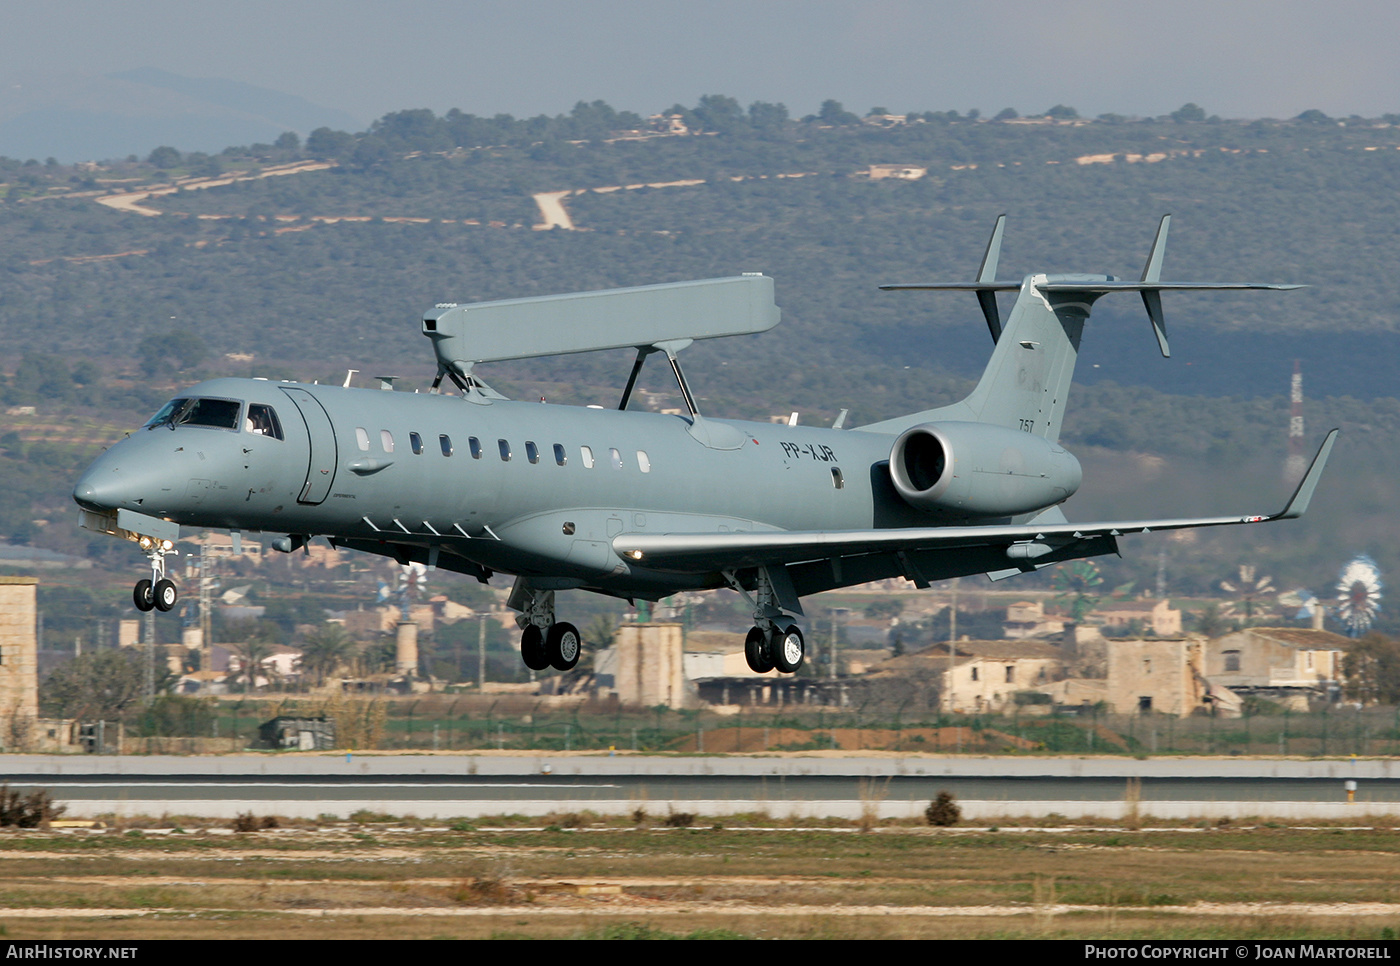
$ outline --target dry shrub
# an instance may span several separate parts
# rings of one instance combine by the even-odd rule
[[[261,817],[255,816],[251,811],[238,814],[229,826],[236,832],[253,832],[280,828],[280,822],[276,817],[271,815]]]
[[[0,786],[0,827],[34,828],[43,827],[66,812],[66,806],[54,805],[50,791],[44,789],[36,789],[25,795],[9,787],[7,782]]]
[[[451,890],[450,896],[454,901],[466,905],[504,905],[519,901],[523,898],[522,893],[502,878],[488,875],[464,879]]]
[[[639,827],[647,825],[648,815],[644,808],[639,807],[633,810],[631,817],[633,824]]]
[[[889,777],[882,782],[878,780],[860,779],[859,790],[861,805],[861,813],[858,826],[862,832],[867,832],[873,829],[879,822],[879,807],[888,795]]]
[[[587,815],[576,812],[570,812],[558,817],[557,821],[554,823],[563,828],[568,828],[573,829],[585,827],[590,824],[590,819]]]
[[[1125,790],[1125,805],[1123,827],[1129,830],[1139,830],[1142,825],[1140,810],[1141,794],[1141,779],[1136,777],[1131,777],[1127,779]]]
[[[957,824],[961,819],[961,808],[955,802],[954,797],[949,791],[939,791],[937,796],[925,810],[925,818],[930,826],[949,827]]]
[[[695,817],[693,813],[683,812],[673,812],[668,815],[663,824],[667,827],[674,828],[687,828],[694,824]]]

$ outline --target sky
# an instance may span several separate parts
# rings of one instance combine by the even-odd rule
[[[1084,114],[1158,115],[1191,101],[1222,117],[1291,117],[1313,107],[1335,116],[1400,112],[1400,6],[1391,0],[1208,0],[1037,0],[649,0],[272,0],[49,0],[9,7],[0,36],[0,71],[7,79],[62,71],[96,74],[150,66],[191,77],[220,77],[287,92],[368,122],[390,111],[415,107],[520,116],[566,113],[577,100],[603,99],[616,108],[648,114],[713,93],[786,104],[794,117],[814,112],[829,97],[860,113],[878,105],[895,112],[978,108],[987,115],[1009,106],[1027,115],[1064,103]]]

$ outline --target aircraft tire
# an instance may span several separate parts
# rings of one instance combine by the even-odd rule
[[[771,645],[772,660],[775,667],[783,673],[795,673],[802,665],[805,654],[805,641],[799,628],[795,625],[789,625],[785,628],[779,628],[772,638]]]
[[[154,606],[162,612],[168,612],[174,608],[178,600],[178,590],[175,584],[167,579],[162,579],[155,584],[153,590]]]
[[[543,634],[538,626],[529,623],[522,632],[520,647],[522,660],[529,669],[537,671],[545,669],[550,666],[544,643]]]
[[[136,583],[133,589],[133,604],[139,611],[147,612],[155,608],[155,601],[152,581],[148,579],[142,579]]]
[[[550,665],[559,671],[568,671],[576,666],[581,656],[581,637],[576,627],[569,622],[557,622],[551,625],[545,637],[544,649]]]
[[[767,637],[759,627],[755,626],[749,631],[745,641],[745,657],[748,665],[753,672],[762,674],[772,670],[774,665],[769,656]]]

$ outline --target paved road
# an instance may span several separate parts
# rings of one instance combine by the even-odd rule
[[[767,810],[769,814],[856,817],[869,808],[887,817],[917,815],[939,791],[952,791],[970,817],[1059,814],[1111,818],[1123,815],[1129,778],[1139,781],[1142,812],[1163,817],[1345,817],[1360,812],[1400,814],[1400,766],[1388,760],[1332,761],[1209,759],[1057,759],[842,757],[670,757],[579,755],[295,755],[191,757],[0,756],[0,771],[14,786],[47,788],[77,816],[109,812],[229,817],[243,811],[312,817],[324,814],[347,815],[360,809],[426,817],[460,817],[510,813],[536,815],[567,811],[629,812],[637,808],[719,814]],[[1357,805],[1347,806],[1344,781],[1357,781]]]

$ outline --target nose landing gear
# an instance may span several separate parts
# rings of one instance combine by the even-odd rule
[[[133,603],[138,610],[145,612],[155,609],[165,612],[172,610],[178,601],[178,590],[174,582],[165,577],[165,555],[178,553],[170,542],[143,537],[139,544],[151,562],[152,578],[139,580],[133,588]]]

